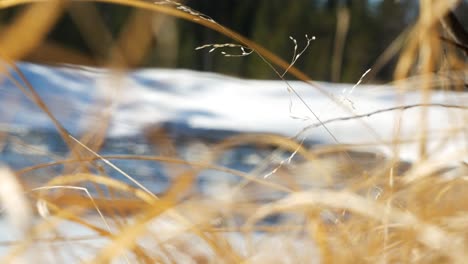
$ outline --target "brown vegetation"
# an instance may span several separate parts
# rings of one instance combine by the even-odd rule
[[[8,253],[2,256],[2,263],[61,260],[64,254],[78,262],[107,263],[117,259],[129,262],[154,263],[281,263],[289,261],[295,263],[463,263],[468,257],[468,204],[466,151],[451,161],[458,161],[458,167],[428,163],[431,154],[426,147],[427,140],[423,133],[420,141],[420,160],[413,164],[404,164],[398,160],[390,160],[377,153],[361,152],[350,146],[337,145],[309,149],[292,139],[271,135],[242,135],[210,144],[212,155],[195,163],[178,158],[172,141],[162,132],[152,138],[153,144],[163,144],[168,151],[158,156],[101,156],[97,153],[102,145],[108,120],[103,117],[102,125],[94,127],[83,138],[75,139],[63,128],[27,81],[16,85],[54,121],[58,131],[70,148],[70,155],[66,159],[13,172],[2,169],[0,176],[14,196],[0,195],[6,213],[20,233],[20,239],[8,242]],[[433,88],[447,88],[434,85],[439,75],[450,75],[455,81],[446,85],[454,88],[466,85],[467,70],[463,55],[458,50],[468,45],[453,23],[445,20],[457,1],[420,1],[420,19],[398,48],[402,50],[395,76],[397,86],[404,91],[408,86],[408,77],[419,76],[416,81],[422,92],[429,96]],[[0,29],[0,56],[13,70],[15,62],[42,45],[47,31],[65,9],[68,1],[40,1],[0,0],[0,9],[23,4],[24,9],[9,26]],[[192,21],[225,35],[260,57],[269,66],[276,65],[318,89],[308,76],[271,52],[189,8],[171,1],[152,2],[121,0],[97,0],[103,2],[131,6]],[[271,146],[276,151],[295,153],[303,163],[285,165],[272,164],[279,172],[268,177],[256,171],[245,173],[214,165],[213,159],[218,153],[252,142]],[[118,172],[132,181],[132,185],[108,177],[94,161],[99,160],[117,171],[112,161],[117,159],[136,160],[150,160],[164,164],[172,179],[169,189],[160,195],[155,195],[122,170]],[[110,42],[116,48],[107,65],[120,71],[139,59],[147,44],[146,39],[131,28],[138,28],[145,20],[133,19],[117,41]],[[63,173],[53,176],[47,184],[33,189],[28,184],[28,178],[41,168],[54,166],[65,163]],[[205,170],[219,171],[219,178],[208,195],[196,193],[196,177]],[[72,223],[84,230],[91,231],[91,238],[101,242],[90,242],[90,237],[63,237],[62,222]],[[80,1],[82,8],[75,10],[77,19],[86,20],[93,9],[93,1]],[[440,19],[452,31],[447,41],[440,38]],[[419,121],[423,132],[427,129],[427,118],[423,115]],[[36,208],[39,219],[34,221],[29,205]],[[89,40],[99,48],[96,35],[89,35]],[[105,28],[99,28],[98,17],[93,17],[94,25],[105,34]],[[228,180],[227,173],[241,179],[234,183]],[[82,20],[84,34],[90,25]],[[1,75],[11,78],[3,66]],[[56,54],[68,54],[57,48]],[[283,75],[278,72],[278,78],[284,80]],[[128,46],[128,38],[135,40]],[[54,46],[46,46],[54,53]]]

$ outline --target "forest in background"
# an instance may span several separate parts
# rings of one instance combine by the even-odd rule
[[[418,15],[418,1],[406,0],[399,1],[391,0],[317,0],[313,1],[299,0],[292,1],[274,0],[224,0],[220,1],[204,0],[185,0],[184,4],[212,18],[220,24],[245,36],[266,48],[286,60],[291,60],[295,45],[288,37],[294,37],[297,41],[299,51],[307,44],[306,34],[310,37],[315,36],[308,49],[295,65],[315,80],[342,82],[356,82],[363,73],[372,66],[389,45],[410,25],[415,22]],[[82,25],[76,23],[78,10],[85,15],[91,11],[82,3],[74,3],[68,5],[68,11],[49,33],[47,41],[28,56],[26,60],[44,63],[72,63],[105,66],[101,64],[112,54],[112,45],[132,19],[148,28],[139,27],[140,34],[150,36],[147,49],[141,54],[142,58],[137,60],[132,64],[132,58],[128,58],[132,67],[150,67],[183,68],[218,72],[241,77],[263,79],[277,79],[275,73],[257,56],[235,57],[226,58],[218,52],[209,53],[207,49],[203,50],[194,50],[203,44],[228,43],[233,42],[220,34],[197,24],[163,15],[121,6],[99,3],[95,5],[98,16],[109,35],[97,34],[100,39],[86,37],[86,27],[99,29],[99,24]],[[374,77],[373,82],[387,82],[392,80],[395,61],[389,61]],[[462,1],[455,12],[465,26],[468,22],[468,1]],[[0,10],[0,20],[5,26],[21,7]],[[63,56],[46,52],[48,47],[43,45],[58,46],[79,56]],[[132,46],[132,39],[126,39],[121,45]],[[224,51],[239,55],[238,48]]]

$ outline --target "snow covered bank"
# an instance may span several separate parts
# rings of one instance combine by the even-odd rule
[[[301,96],[307,106],[288,90],[287,84],[281,81],[264,81],[239,79],[216,74],[182,70],[145,69],[123,74],[92,68],[49,67],[20,62],[19,67],[62,124],[73,134],[89,130],[108,112],[111,116],[111,124],[108,134],[111,138],[139,134],[144,128],[163,122],[182,125],[188,128],[222,130],[240,132],[265,132],[293,136],[310,126],[299,138],[326,144],[363,144],[376,146],[390,156],[393,152],[391,143],[398,139],[402,144],[398,154],[402,159],[414,160],[418,158],[418,139],[421,135],[423,106],[408,109],[378,113],[368,117],[327,123],[326,128],[319,123],[331,119],[365,114],[387,108],[426,103],[459,106],[465,108],[451,108],[439,106],[427,107],[427,130],[430,143],[428,147],[430,154],[441,156],[466,154],[467,127],[466,123],[468,94],[443,91],[433,91],[429,102],[425,102],[416,90],[402,95],[398,94],[395,88],[390,86],[361,85],[353,89],[353,85],[318,83],[330,96],[325,96],[310,85],[296,81],[288,82]],[[0,83],[0,130],[9,131],[27,129],[53,129],[52,123],[44,113],[23,95],[4,75]]]

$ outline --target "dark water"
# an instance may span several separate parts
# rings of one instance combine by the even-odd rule
[[[210,147],[224,139],[238,133],[231,131],[194,129],[184,125],[168,123],[158,127],[158,131],[164,128],[165,134],[159,135],[150,129],[144,133],[138,135],[115,138],[107,138],[99,151],[101,156],[135,156],[140,157],[169,156],[182,161],[191,161],[197,163],[206,163],[203,157],[210,154]],[[49,130],[17,130],[3,132],[0,149],[0,161],[17,171],[22,171],[30,167],[70,159],[70,152],[67,145],[57,132]],[[153,160],[119,159],[108,159],[116,166],[141,183],[153,192],[158,193],[164,192],[170,184],[172,178],[179,172],[199,168],[188,165],[161,162]],[[245,172],[252,171],[262,161],[268,160],[273,149],[259,148],[253,145],[243,145],[222,151],[216,157],[212,157],[208,163],[218,166]],[[66,165],[60,164],[41,168],[29,171],[21,175],[22,179],[36,187],[40,186],[59,174],[79,172],[78,162]],[[204,187],[215,181],[240,182],[239,177],[211,169],[198,170],[197,185],[202,192]],[[103,175],[108,175],[114,178],[132,184],[126,177],[98,158],[91,162],[85,162],[92,173]],[[96,157],[81,147],[77,147],[89,157]],[[168,153],[168,147],[174,147],[173,153]],[[281,153],[285,158],[292,153]],[[160,143],[155,138],[161,137]]]

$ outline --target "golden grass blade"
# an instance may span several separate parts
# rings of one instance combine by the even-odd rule
[[[111,60],[118,60],[119,55],[113,53],[121,53],[125,61],[125,66],[131,68],[137,67],[144,59],[151,45],[151,43],[154,37],[151,26],[153,17],[152,13],[145,10],[134,10],[117,39],[114,46],[111,50]],[[111,61],[110,65],[119,65],[118,61]]]
[[[183,198],[187,193],[189,189],[194,187],[195,180],[197,175],[199,171],[195,170],[189,170],[184,172],[183,172],[176,176],[174,181],[173,183],[165,193],[163,197],[163,199],[167,200],[169,203],[173,204],[177,204],[178,200]]]
[[[26,60],[34,62],[43,63],[48,63],[53,64],[57,62],[80,65],[89,66],[98,66],[97,61],[93,58],[77,50],[70,48],[64,46],[58,43],[51,41],[44,41],[31,53],[26,57]]]
[[[245,226],[245,230],[252,230],[253,225],[259,220],[273,213],[302,208],[309,206],[318,206],[336,209],[345,209],[364,216],[368,218],[382,222],[389,221],[405,229],[414,229],[417,233],[417,240],[429,248],[449,257],[456,263],[463,263],[468,257],[466,250],[466,243],[462,238],[444,231],[436,225],[427,224],[409,212],[405,212],[393,207],[389,211],[389,208],[376,202],[363,198],[356,194],[343,191],[324,191],[304,192],[300,192],[294,193],[283,199],[273,203],[260,207],[257,211],[247,222]]]
[[[62,189],[78,190],[84,192],[91,202],[94,208],[101,218],[103,222],[109,233],[112,233],[111,229],[106,219],[93,198],[87,189],[83,187],[76,186],[56,185],[54,186],[45,186],[32,189],[32,191],[37,191],[50,190],[59,189],[64,190]],[[42,216],[45,217],[47,216]]]
[[[61,15],[66,1],[58,0],[53,0],[49,1],[39,3],[36,1],[25,10],[19,14],[11,25],[10,25],[0,33],[0,57],[4,59],[4,60],[13,61],[23,58],[27,55],[42,42],[46,35]],[[1,1],[0,6],[6,7],[10,1]],[[12,4],[19,4],[20,1],[11,1]],[[36,19],[30,19],[34,17]]]
[[[113,45],[114,40],[109,30],[105,24],[96,7],[93,2],[86,2],[76,3],[74,0],[67,10],[74,22],[77,26],[80,33],[88,46],[92,51],[95,58],[105,65],[107,56],[108,48]],[[120,61],[122,64],[122,57]]]
[[[349,30],[349,26],[351,17],[350,12],[348,7],[338,7],[336,16],[337,16],[336,28],[334,46],[332,61],[332,65],[331,72],[332,73],[331,80],[333,82],[339,82],[341,77],[341,69],[343,62],[343,53],[345,45],[345,41]]]
[[[120,218],[116,219],[111,220],[117,221],[124,217],[134,215],[138,213],[147,208],[148,203],[140,199],[130,198],[123,198],[115,197],[107,199],[107,198],[95,197],[93,197],[94,202],[98,208],[101,208],[103,215],[112,217],[116,216]],[[85,199],[82,195],[67,194],[56,196],[46,197],[48,201],[60,207],[75,205],[83,208],[90,212],[95,211],[94,204],[89,199]],[[132,194],[132,192],[124,192],[125,195]],[[126,222],[121,220],[120,227]],[[112,189],[112,186],[105,186]]]
[[[131,194],[148,204],[153,204],[155,201],[154,196],[145,191],[132,187],[126,184],[121,181],[108,177],[89,174],[79,173],[78,174],[66,175],[58,176],[53,178],[52,180],[48,182],[47,186],[64,185],[68,185],[77,184],[83,182],[91,182],[96,183],[102,185]]]
[[[106,263],[110,261],[116,257],[124,253],[128,250],[132,250],[136,245],[136,239],[144,234],[148,227],[147,226],[149,222],[162,213],[168,209],[172,208],[172,204],[167,204],[159,200],[156,206],[151,206],[152,210],[145,210],[144,215],[137,220],[137,222],[126,228],[114,237],[113,241],[100,252],[90,263]]]
[[[91,153],[97,157],[98,157],[105,163],[117,171],[144,191],[155,199],[158,200],[159,198],[153,193],[149,190],[143,185],[125,172],[116,166],[111,162],[92,150],[77,139],[70,135],[69,136],[70,138],[76,142],[81,146]]]
[[[260,146],[273,146],[292,152],[296,152],[304,157],[309,160],[313,160],[316,159],[316,156],[312,154],[301,144],[294,140],[279,135],[271,134],[260,133],[250,134],[247,133],[233,136],[226,139],[215,145],[212,149],[214,156],[218,156],[220,152],[237,146],[246,145],[250,144]]]
[[[107,159],[118,159],[137,160],[158,161],[179,164],[187,165],[200,168],[206,169],[210,169],[222,172],[224,172],[241,177],[268,187],[277,190],[287,192],[292,192],[289,188],[267,181],[258,178],[246,173],[236,170],[205,163],[197,162],[189,162],[181,159],[169,158],[165,157],[145,156],[123,155],[117,155],[115,156],[101,156]],[[82,159],[78,160],[74,159],[58,161],[32,166],[28,168],[25,168],[16,172],[19,176],[29,172],[39,169],[62,164],[73,163],[88,162],[102,159],[99,157],[92,157],[90,158]]]
[[[440,53],[440,39],[437,39],[437,32],[436,27],[440,20],[450,11],[452,7],[456,6],[459,0],[441,1],[434,1],[420,0],[420,17],[416,24],[411,30],[409,35],[410,37],[399,59],[394,76],[396,80],[402,80],[409,76],[410,76],[414,63],[421,61],[420,70],[421,68],[423,73],[430,73],[434,68],[434,60]]]

